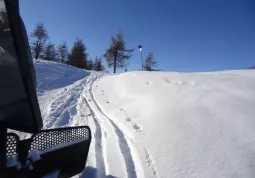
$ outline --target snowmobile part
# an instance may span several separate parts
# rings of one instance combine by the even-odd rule
[[[19,0],[0,0],[1,4],[0,15],[1,13],[0,28],[0,73],[0,80],[1,84],[0,91],[0,121],[5,124],[7,128],[8,128],[25,132],[34,133],[38,132],[43,126],[38,102],[36,94],[35,75],[32,58],[25,27],[19,13]]]
[[[0,177],[41,177],[54,170],[60,170],[60,175],[64,175],[70,177],[81,172],[85,166],[91,140],[91,133],[89,127],[85,126],[68,128],[64,128],[45,130],[40,131],[43,125],[36,92],[36,84],[35,73],[25,26],[19,14],[19,0],[0,0],[0,61],[0,80],[1,84],[0,91]],[[31,138],[24,140],[19,140],[18,135],[11,133],[7,133],[7,128],[35,134]],[[38,154],[36,159],[33,156],[34,152]]]
[[[44,130],[43,130],[36,134],[35,134],[29,139],[19,141],[19,137],[13,133],[8,133],[6,141],[6,156],[7,164],[4,171],[2,172],[1,177],[19,177],[23,176],[30,177],[41,177],[47,174],[56,170],[60,170],[59,176],[64,175],[67,177],[71,177],[81,172],[85,167],[86,162],[90,144],[91,140],[91,132],[88,126],[80,126],[76,127],[61,128]],[[38,155],[33,154],[34,150]],[[27,152],[25,153],[26,148]]]

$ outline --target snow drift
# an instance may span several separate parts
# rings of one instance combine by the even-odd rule
[[[208,177],[255,177],[255,108],[255,70],[248,70],[246,71],[232,71],[205,73],[177,73],[155,72],[130,72],[118,75],[113,75],[105,76],[95,82],[93,86],[93,94],[96,101],[102,110],[110,119],[116,123],[123,132],[132,142],[138,151],[144,170],[144,175],[153,175],[153,177],[199,177],[203,178]],[[146,174],[151,171],[153,174]]]

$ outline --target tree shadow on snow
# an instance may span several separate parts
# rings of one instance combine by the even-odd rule
[[[80,178],[97,178],[97,168],[96,168],[89,166],[85,168],[81,174]],[[116,177],[111,175],[107,175],[107,176],[104,177],[106,178],[118,178]]]

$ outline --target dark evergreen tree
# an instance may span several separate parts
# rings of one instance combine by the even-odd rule
[[[97,71],[104,71],[105,69],[104,64],[103,66],[101,58],[97,57],[95,59],[94,66],[94,70]]]
[[[74,46],[73,46],[70,54],[68,58],[68,64],[72,65],[79,68],[86,69],[87,67],[87,60],[88,56],[87,49],[85,45],[81,39],[78,39],[74,42]]]
[[[89,70],[93,70],[94,68],[94,63],[92,58],[90,58],[87,62],[87,68],[85,69]]]
[[[60,62],[61,60],[61,63],[66,63],[68,60],[68,48],[66,42],[61,43],[63,44],[58,45],[57,50],[58,58]]]
[[[250,69],[255,69],[255,65],[250,67],[248,68]]]
[[[145,62],[144,67],[143,67],[145,71],[158,71],[158,69],[156,69],[157,65],[157,61],[155,61],[154,57],[152,52],[150,52],[148,56],[146,58]]]
[[[45,48],[44,57],[45,60],[56,61],[57,57],[57,51],[56,53],[55,45],[50,42],[49,42]]]

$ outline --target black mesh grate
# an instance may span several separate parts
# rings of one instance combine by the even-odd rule
[[[17,155],[17,144],[19,140],[19,138],[16,134],[12,133],[7,133],[6,146],[6,155],[7,159],[9,157],[13,157]]]
[[[55,129],[43,130],[38,133],[32,137],[32,141],[30,149],[30,151],[36,149],[40,150],[40,151],[44,150],[49,149],[60,144],[64,144],[67,143],[81,139],[91,139],[91,135],[89,127],[85,126],[79,126],[81,127],[77,127],[61,128]]]

